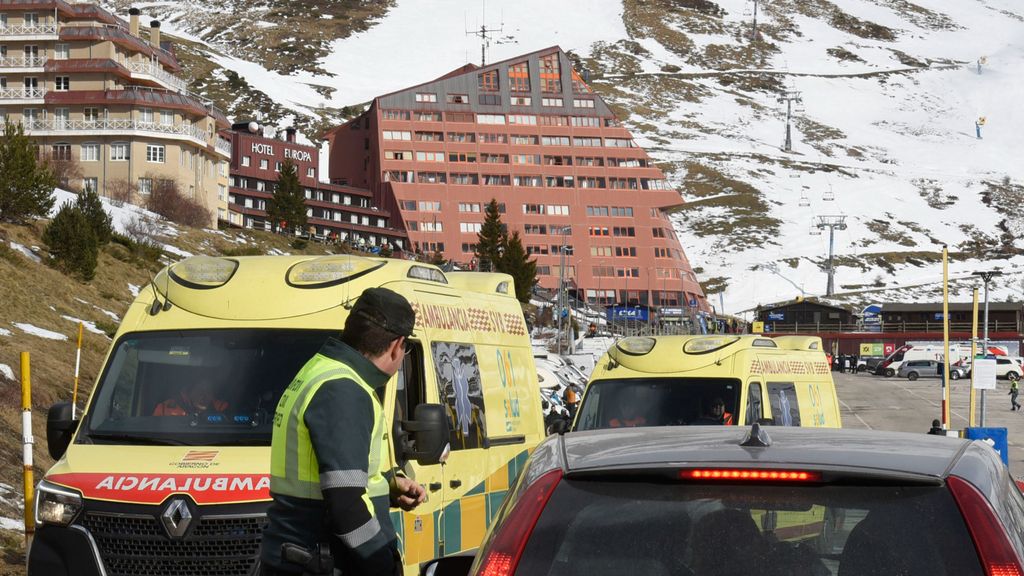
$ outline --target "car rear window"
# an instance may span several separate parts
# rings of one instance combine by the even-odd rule
[[[969,534],[951,494],[943,487],[920,486],[788,485],[707,485],[644,480],[627,481],[562,480],[533,530],[516,573],[591,576],[633,574],[648,576],[766,575],[857,576],[875,575],[926,576],[981,576],[983,572]]]

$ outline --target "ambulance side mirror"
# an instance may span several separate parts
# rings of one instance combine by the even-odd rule
[[[449,450],[449,437],[448,416],[445,407],[439,404],[421,404],[415,407],[414,419],[410,421],[403,421],[403,428],[408,434],[410,441],[404,450],[403,458],[413,459],[422,465],[438,464],[446,460]]]
[[[71,441],[78,421],[72,419],[72,406],[70,402],[61,402],[53,405],[48,409],[46,427],[47,445],[50,456],[57,461],[62,457]]]

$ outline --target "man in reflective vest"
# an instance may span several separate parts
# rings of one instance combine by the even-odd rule
[[[330,338],[313,358],[308,361],[284,392],[277,408],[273,427],[270,489],[273,501],[268,510],[268,525],[263,534],[260,573],[272,576],[322,571],[329,573],[328,567],[313,568],[305,561],[311,553],[316,560],[319,545],[329,545],[334,566],[347,575],[392,575],[402,573],[396,535],[389,516],[389,503],[410,511],[426,498],[422,485],[393,473],[382,405],[386,384],[402,364],[415,321],[415,314],[405,297],[383,287],[365,290],[352,308],[340,339]]]

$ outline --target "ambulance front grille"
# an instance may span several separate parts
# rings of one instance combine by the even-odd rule
[[[80,522],[92,535],[109,576],[247,576],[254,566],[259,550],[262,532],[267,522],[265,515],[202,517],[196,518],[196,525],[181,539],[169,539],[158,517],[144,515],[131,515],[87,512]]]

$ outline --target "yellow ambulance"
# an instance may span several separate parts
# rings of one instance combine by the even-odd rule
[[[645,426],[729,424],[748,425],[755,421],[778,426],[841,427],[838,399],[820,338],[802,336],[707,335],[695,336],[628,337],[618,341],[598,362],[592,374],[573,425],[574,430]]]
[[[28,558],[30,575],[212,574],[246,576],[256,561],[268,503],[271,429],[279,395],[328,337],[339,333],[349,309],[364,289],[382,285],[406,296],[417,313],[413,349],[387,389],[384,409],[392,418],[389,437],[395,461],[427,489],[428,501],[413,512],[391,511],[409,574],[416,573],[420,561],[474,550],[530,452],[544,435],[537,378],[527,328],[510,275],[442,271],[435,266],[402,260],[340,256],[193,257],[166,267],[130,306],[115,337],[86,410],[74,421],[69,403],[55,405],[48,413],[47,443],[56,462],[39,485],[36,510],[37,532]],[[204,412],[187,413],[176,400],[196,386],[211,398]],[[433,426],[419,415],[442,414]],[[444,463],[439,463],[445,443],[451,448]]]

